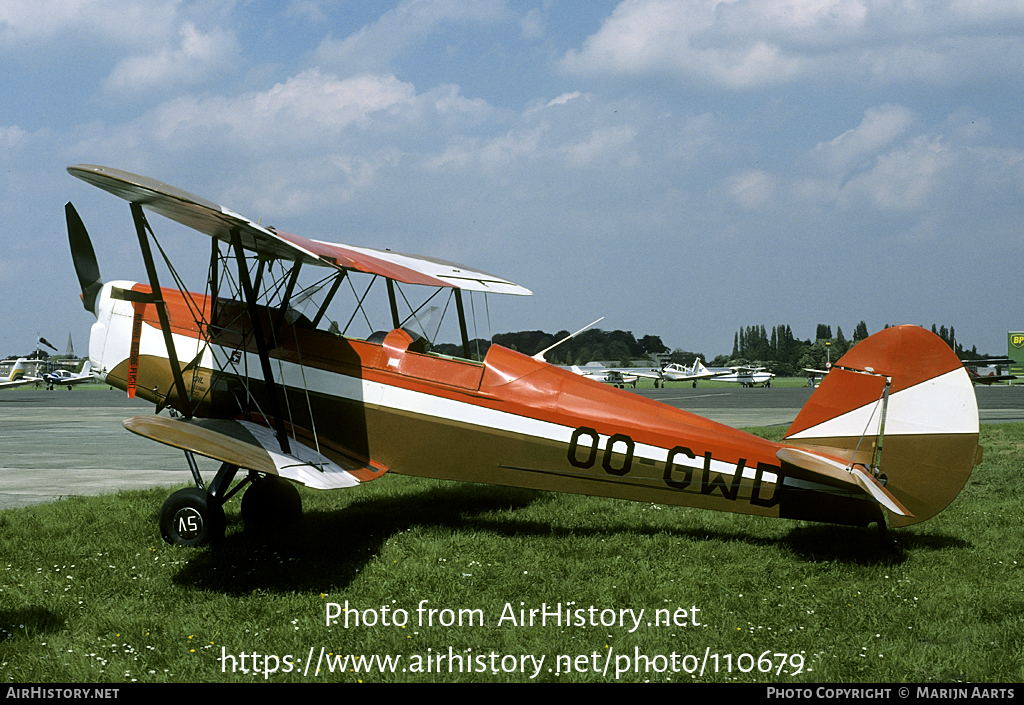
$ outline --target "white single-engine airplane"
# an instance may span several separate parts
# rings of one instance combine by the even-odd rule
[[[607,368],[600,364],[593,362],[583,366],[573,365],[565,368],[580,376],[622,388],[628,385],[635,387],[637,382],[640,378],[654,379],[657,384],[662,378],[660,370],[652,368]]]
[[[353,487],[389,472],[853,525],[906,526],[934,516],[957,496],[981,456],[976,399],[967,373],[945,342],[914,325],[889,328],[861,342],[842,358],[799,414],[780,443],[766,440],[630,393],[591,382],[568,371],[492,344],[482,362],[430,354],[423,339],[404,331],[398,310],[409,289],[441,291],[456,303],[465,357],[470,357],[463,291],[529,295],[527,290],[504,279],[439,260],[304,239],[260,225],[208,201],[156,181],[107,167],[69,166],[69,173],[128,201],[150,282],[102,281],[90,239],[74,206],[66,205],[70,244],[85,307],[97,317],[89,339],[92,369],[101,380],[177,413],[133,417],[122,422],[132,432],[183,450],[197,486],[173,492],[160,511],[161,533],[169,543],[195,545],[220,538],[226,529],[222,504],[243,486],[242,519],[256,523],[301,513],[299,494],[287,480],[318,489]],[[205,294],[160,287],[150,241],[155,239],[143,207],[209,235],[211,248]],[[385,281],[391,311],[386,330],[363,341],[324,327],[326,307],[338,288],[359,271]],[[296,311],[291,303],[316,286],[327,295],[310,318]],[[197,454],[220,461],[220,469],[207,487],[194,460]],[[313,284],[298,284],[310,270],[326,275]]]
[[[730,368],[731,372],[725,372],[720,376],[715,376],[714,381],[721,382],[737,383],[745,387],[754,387],[758,386],[767,387],[771,387],[771,380],[776,376],[762,367],[739,366]]]
[[[70,372],[69,370],[61,369],[50,372],[44,373],[42,377],[46,384],[48,389],[52,390],[57,386],[66,386],[70,390],[76,385],[93,381],[94,378],[91,372],[91,361],[86,360],[81,371],[76,373]]]

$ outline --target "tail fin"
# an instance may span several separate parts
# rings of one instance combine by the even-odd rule
[[[890,522],[894,527],[917,523],[937,514],[957,496],[981,457],[977,405],[973,386],[963,365],[945,342],[921,327],[906,325],[886,329],[857,344],[832,367],[788,430],[784,442],[846,459],[852,466],[865,469],[913,515],[891,517]]]
[[[16,381],[24,377],[26,373],[25,359],[18,359],[12,368],[7,381]]]

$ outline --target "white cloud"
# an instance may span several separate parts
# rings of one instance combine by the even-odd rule
[[[855,167],[867,159],[873,158],[883,149],[905,134],[915,119],[913,112],[905,107],[888,105],[866,110],[862,122],[855,128],[847,131],[827,142],[819,143],[815,149],[829,171],[842,172]]]
[[[623,165],[636,165],[637,156],[629,150],[638,133],[634,128],[622,126],[596,128],[584,139],[563,145],[558,149],[566,158],[569,164],[578,168],[591,166],[597,162],[607,159],[612,159]]]
[[[10,150],[22,143],[26,136],[26,132],[14,124],[14,126],[0,127],[0,149]]]
[[[535,41],[543,38],[546,30],[546,23],[542,11],[537,8],[533,8],[525,15],[520,24],[522,37],[529,41]]]
[[[162,105],[153,113],[152,120],[156,135],[165,142],[184,141],[193,145],[222,140],[253,150],[272,153],[284,148],[317,151],[323,149],[324,143],[349,127],[369,127],[371,117],[386,117],[388,111],[411,105],[416,97],[414,88],[392,76],[360,76],[343,79],[311,69],[275,85],[267,91],[244,94],[236,98],[216,97],[206,98],[186,97]]]
[[[0,50],[20,54],[33,54],[42,49],[50,50],[67,43],[78,45],[94,38],[118,47],[143,46],[163,36],[176,20],[179,0],[5,0],[0,5]]]
[[[457,22],[488,23],[506,19],[509,15],[505,0],[404,0],[395,8],[386,12],[375,22],[340,40],[329,37],[322,42],[316,53],[317,62],[345,74],[386,71],[394,59],[411,46],[437,30],[440,25]]]
[[[910,211],[926,208],[931,198],[941,189],[957,156],[938,138],[919,136],[909,142],[878,156],[872,168],[854,177],[843,187],[840,201],[857,201],[864,197],[876,208],[887,211]]]
[[[572,92],[562,94],[548,102],[545,107],[550,107],[558,105],[565,105],[570,101],[580,97],[582,95],[580,91],[574,91]]]
[[[869,80],[877,84],[911,80],[953,84],[980,77],[1024,76],[1024,40],[1020,31],[1024,23],[1024,3],[989,0],[894,4],[885,0],[629,0],[620,4],[598,31],[587,39],[581,48],[568,51],[561,62],[564,70],[581,74],[655,74],[731,88],[778,85],[798,80]]]
[[[180,41],[176,46],[160,48],[147,54],[131,56],[119,62],[105,82],[105,90],[109,93],[127,93],[145,91],[155,88],[164,89],[168,87],[194,85],[204,82],[213,76],[229,70],[238,60],[239,48],[233,34],[220,29],[214,29],[207,33],[200,32],[192,22],[184,22],[179,31]]]
[[[730,196],[746,209],[753,209],[761,207],[771,202],[778,179],[770,174],[762,170],[750,170],[732,176],[728,179],[726,187]]]

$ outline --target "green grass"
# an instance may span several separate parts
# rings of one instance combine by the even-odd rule
[[[647,504],[390,476],[351,491],[302,493],[306,513],[299,524],[270,537],[243,530],[236,499],[228,504],[228,537],[218,546],[198,550],[169,547],[158,537],[157,512],[170,490],[128,491],[100,497],[77,497],[0,513],[0,676],[6,682],[247,682],[264,680],[263,656],[280,659],[271,681],[527,681],[535,668],[528,660],[521,671],[518,656],[545,657],[537,681],[606,682],[638,652],[660,671],[621,673],[619,681],[904,682],[1019,682],[1024,680],[1024,518],[1020,488],[1024,424],[982,427],[986,457],[959,498],[937,518],[893,533],[901,547],[894,549],[873,531],[756,518]],[[522,602],[527,609],[558,604],[574,609],[645,610],[641,627],[603,626],[498,624],[507,603],[517,615]],[[396,673],[366,667],[312,675],[321,650],[330,655],[401,655]],[[325,624],[327,605],[347,603],[363,617],[409,616],[405,626]],[[696,618],[700,625],[647,626],[657,609]],[[461,610],[477,610],[484,622],[442,625]],[[260,655],[260,672],[241,672],[241,653]],[[417,606],[435,609],[433,626],[418,623]],[[448,659],[449,648],[464,659],[462,672]],[[680,672],[664,671],[674,652]],[[704,662],[704,675],[683,672]]]

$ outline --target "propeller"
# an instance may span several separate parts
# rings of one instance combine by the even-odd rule
[[[103,285],[95,253],[87,231],[79,215],[73,205],[69,201],[65,207],[69,241],[74,264],[81,288],[83,304],[85,309],[96,315],[96,299]]]

